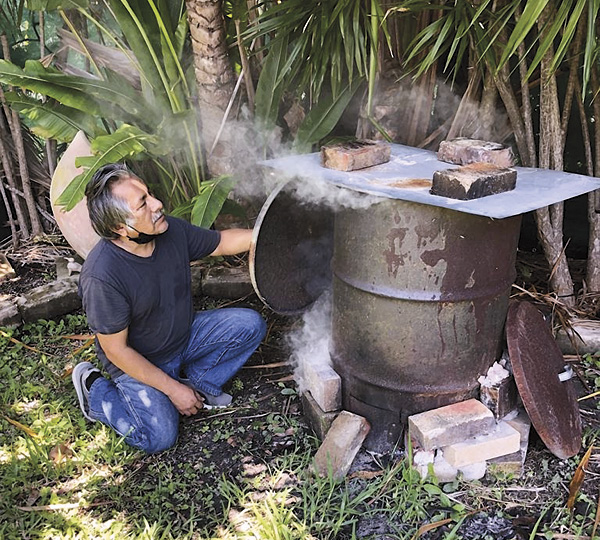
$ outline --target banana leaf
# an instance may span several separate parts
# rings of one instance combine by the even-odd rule
[[[60,104],[47,102],[43,103],[39,100],[16,92],[8,92],[4,95],[11,108],[19,112],[31,131],[39,137],[47,139],[55,139],[61,142],[70,142],[80,129],[89,138],[93,138],[103,132],[97,124],[95,118],[80,111]]]
[[[57,200],[57,205],[64,207],[65,211],[71,210],[84,196],[87,184],[97,169],[106,164],[120,161],[126,158],[134,159],[142,157],[146,152],[149,145],[156,144],[151,135],[133,126],[124,125],[112,134],[98,137],[91,142],[91,148],[94,155],[87,157],[81,157],[76,160],[76,166],[83,166],[86,170],[73,179]]]
[[[325,99],[321,99],[318,105],[311,110],[302,123],[298,131],[294,144],[294,149],[301,153],[310,151],[312,144],[316,143],[331,132],[338,122],[358,88],[365,81],[364,76],[356,79],[342,90],[336,98],[330,96]]]
[[[235,184],[235,180],[231,177],[226,175],[204,182],[201,192],[196,196],[193,208],[191,214],[191,222],[197,226],[208,227],[214,222],[225,202],[229,193]]]

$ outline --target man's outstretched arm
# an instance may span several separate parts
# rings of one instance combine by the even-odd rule
[[[249,251],[253,233],[252,229],[225,229],[227,230],[220,231],[221,239],[219,244],[215,250],[210,254],[211,256],[226,255],[233,255]]]
[[[108,359],[116,366],[131,377],[160,391],[166,395],[181,414],[186,415],[191,415],[203,408],[203,401],[197,392],[169,376],[127,344],[128,328],[115,334],[96,334],[98,340]]]

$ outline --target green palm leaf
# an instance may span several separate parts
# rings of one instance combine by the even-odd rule
[[[287,47],[287,38],[283,38],[276,41],[271,48],[267,57],[261,73],[257,87],[255,100],[255,115],[262,123],[264,128],[267,129],[275,125],[279,108],[279,104],[284,88],[280,76],[283,71],[282,69],[285,64],[285,59]]]
[[[507,62],[509,58],[513,57],[519,46],[524,40],[536,23],[539,17],[547,5],[549,0],[537,0],[536,2],[528,1],[522,14],[508,40],[506,46],[498,64],[498,70]]]

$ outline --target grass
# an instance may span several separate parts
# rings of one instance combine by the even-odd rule
[[[406,540],[421,538],[500,538],[484,531],[482,536],[469,536],[468,527],[477,519],[524,523],[522,538],[551,538],[553,534],[591,536],[597,509],[597,454],[572,514],[565,509],[568,486],[580,457],[561,462],[542,449],[531,449],[528,470],[523,478],[486,478],[486,482],[456,482],[441,486],[432,481],[425,481],[397,455],[385,462],[372,461],[338,483],[330,477],[318,478],[311,473],[311,463],[318,444],[304,423],[296,393],[288,381],[272,380],[252,369],[232,383],[233,394],[243,395],[243,407],[222,412],[204,413],[183,421],[180,439],[174,449],[151,457],[132,449],[110,430],[98,423],[87,423],[79,411],[69,374],[73,365],[85,359],[95,360],[84,316],[72,315],[58,321],[39,321],[16,330],[0,329],[0,538],[7,539],[164,539],[310,539],[383,538]],[[589,357],[584,367],[591,388],[598,389],[598,357]],[[584,445],[598,444],[597,423],[587,427]],[[278,348],[273,332],[271,348]]]

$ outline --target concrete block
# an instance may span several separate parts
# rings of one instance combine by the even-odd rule
[[[408,425],[411,436],[416,439],[423,450],[430,450],[453,444],[493,429],[495,422],[493,413],[479,401],[475,399],[470,399],[465,401],[442,407],[408,417]]]
[[[321,148],[321,165],[324,167],[344,171],[350,171],[369,167],[384,163],[389,161],[391,154],[391,148],[390,144],[369,140],[360,140],[331,146],[325,146]]]
[[[11,279],[16,277],[16,273],[8,260],[4,254],[0,252],[0,282],[6,280]]]
[[[333,422],[337,416],[339,411],[331,412],[326,412],[322,410],[309,391],[302,393],[302,400],[303,412],[308,424],[312,429],[319,440],[323,441]]]
[[[204,271],[201,267],[197,266],[190,266],[191,278],[191,291],[193,296],[200,296],[202,293],[202,280]]]
[[[341,407],[341,378],[332,367],[315,361],[307,360],[302,364],[302,377],[304,385],[322,410],[326,412],[338,411]]]
[[[334,421],[323,442],[316,454],[314,464],[317,475],[326,476],[330,467],[334,478],[340,480],[345,477],[370,429],[370,425],[365,418],[343,410]]]
[[[435,171],[433,175],[432,187],[430,191],[432,194],[460,200],[470,200],[508,191],[514,189],[516,185],[517,173],[515,169],[505,169],[486,163],[474,163],[460,168]]]
[[[22,322],[21,315],[15,302],[9,300],[5,301],[0,301],[0,327],[15,327],[19,326]]]
[[[55,281],[51,283],[36,288],[25,294],[17,300],[17,305],[22,317],[25,322],[31,322],[40,319],[49,319],[67,314],[81,308],[81,301],[78,295],[78,276],[73,276],[59,281]]]
[[[248,269],[237,267],[233,268],[221,267],[209,269],[204,275],[202,281],[202,294],[215,298],[230,299],[239,299],[252,293],[253,289]]]
[[[556,341],[560,349],[563,354],[593,354],[600,351],[600,321],[581,319],[571,319],[571,329],[567,332],[563,327],[558,331],[556,337]]]
[[[506,423],[501,421],[494,431],[485,435],[480,435],[466,440],[462,442],[456,443],[443,448],[444,458],[452,465],[458,468],[492,459],[504,455],[510,454],[516,452],[520,449],[520,436],[519,432]]]
[[[461,165],[477,162],[481,162],[490,163],[500,167],[512,167],[516,164],[512,150],[499,143],[465,138],[458,138],[447,141],[441,141],[437,155],[438,160]]]
[[[499,363],[495,363],[488,371],[485,377],[480,377],[479,381],[481,385],[480,390],[480,401],[493,412],[496,419],[501,419],[518,407],[518,393],[513,376],[504,368]]]

